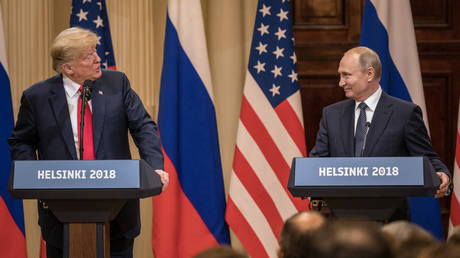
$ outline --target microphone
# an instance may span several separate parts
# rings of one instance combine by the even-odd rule
[[[367,137],[371,124],[370,122],[366,121],[365,125],[366,127],[366,132],[364,137],[363,144],[361,152],[361,156],[363,156],[364,151],[366,143]]]
[[[79,148],[80,160],[83,160],[83,156],[84,148],[83,150],[84,129],[84,123],[85,111],[87,103],[91,98],[93,86],[94,82],[90,80],[85,80],[83,84],[83,89],[81,93],[80,98],[82,99],[81,108],[80,115],[81,113],[80,126],[80,131]]]
[[[92,92],[94,81],[89,80],[85,80],[83,84],[82,98],[86,98],[86,101],[90,101]]]

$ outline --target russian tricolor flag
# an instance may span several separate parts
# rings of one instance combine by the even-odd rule
[[[158,125],[164,153],[165,169],[170,175],[170,185],[160,196],[153,198],[154,208],[152,243],[155,257],[190,257],[207,247],[230,243],[228,228],[225,222],[225,197],[218,139],[214,102],[204,28],[200,0],[169,0],[168,7],[164,47],[164,56],[162,72],[159,107]]]
[[[7,63],[5,41],[3,28],[1,6],[0,9],[0,119],[1,123],[0,130],[0,194],[0,226],[1,230],[0,237],[0,253],[2,257],[27,257],[24,222],[23,207],[21,200],[13,200],[7,190],[7,188],[11,166],[11,160],[9,150],[9,146],[7,140],[11,135],[14,124],[10,86],[10,83],[7,71]]]
[[[360,45],[368,47],[377,52],[382,62],[382,78],[380,84],[384,91],[393,96],[418,104],[421,108],[424,114],[425,123],[428,129],[428,122],[425,103],[419,62],[411,9],[409,0],[366,0],[361,33]],[[439,205],[439,201],[432,196],[428,197],[414,197],[410,198],[411,215],[412,222],[416,223],[428,230],[438,238],[443,239],[443,233]]]

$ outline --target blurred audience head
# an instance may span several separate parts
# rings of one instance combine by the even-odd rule
[[[377,224],[370,222],[342,221],[335,221],[320,231],[319,230],[315,236],[314,249],[314,258],[389,258],[393,257],[389,244],[380,231]]]
[[[214,247],[203,251],[195,255],[194,258],[248,258],[248,256],[234,249],[233,249],[229,246],[221,246],[217,247]]]
[[[306,257],[310,257],[309,254],[311,248],[311,244],[313,233],[325,224],[326,220],[324,216],[318,212],[314,211],[303,211],[305,212],[300,212],[287,219],[283,227],[280,237],[280,247],[278,250],[278,257],[287,258]]]
[[[411,258],[416,257],[423,252],[426,248],[436,244],[435,238],[427,231],[421,227],[415,224],[408,221],[395,221],[382,226],[381,230],[389,242],[393,253],[395,257],[400,258]]]
[[[421,252],[416,256],[412,256],[415,258],[460,258],[460,247],[458,246],[453,246],[440,243],[435,243],[437,244],[434,244],[424,248],[422,252]]]
[[[452,229],[454,230],[451,232],[449,232],[450,234],[447,240],[447,244],[449,245],[453,245],[460,246],[460,226],[458,226]]]

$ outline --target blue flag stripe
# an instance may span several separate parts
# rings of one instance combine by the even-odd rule
[[[220,244],[228,244],[230,241],[227,227],[224,220],[225,208],[225,196],[222,175],[214,106],[202,81],[188,58],[181,45],[175,29],[168,14],[166,24],[165,47],[160,96],[160,109],[158,122],[163,148],[173,163],[177,171],[181,187],[211,232]]]

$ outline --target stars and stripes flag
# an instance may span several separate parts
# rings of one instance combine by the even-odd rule
[[[275,257],[278,246],[278,240],[284,221],[296,212],[307,208],[307,202],[299,199],[294,199],[287,189],[287,185],[291,162],[294,157],[306,157],[306,150],[302,110],[298,82],[290,5],[289,1],[269,0],[259,0],[257,10],[240,114],[240,116],[227,204],[226,220],[251,257]]]
[[[456,143],[456,147],[454,164],[453,183],[454,186],[451,199],[450,213],[449,224],[449,234],[453,234],[453,229],[460,224],[460,204],[459,200],[460,194],[460,171],[459,167],[460,163],[460,105],[459,107],[458,120],[457,124]]]
[[[361,33],[360,45],[368,47],[374,50],[380,57],[382,64],[382,76],[380,84],[384,91],[393,96],[409,101],[413,102],[420,106],[424,114],[425,123],[428,129],[428,123],[421,75],[414,29],[410,4],[409,0],[367,0],[365,4]],[[411,221],[423,227],[428,230],[439,239],[443,238],[442,226],[440,212],[439,201],[432,196],[427,197],[410,197]]]
[[[7,70],[8,67],[2,19],[1,6],[0,9],[0,118],[2,125],[0,128],[0,169],[3,173],[0,173],[0,227],[2,231],[0,235],[0,252],[2,257],[27,257],[23,209],[22,200],[14,200],[7,191],[7,187],[9,179],[9,172],[11,168],[11,161],[7,139],[11,136],[12,130],[14,126],[14,119],[10,87],[10,83]]]
[[[228,228],[225,222],[225,197],[218,139],[216,118],[209,63],[200,0],[169,0],[167,12],[159,106],[158,124],[164,155],[164,166],[170,177],[170,183],[165,192],[153,198],[154,211],[153,222],[152,243],[155,256],[164,258],[191,257],[201,250],[217,245],[230,243]]]
[[[110,31],[105,0],[72,0],[72,12],[70,18],[70,27],[79,27],[91,30],[92,31],[97,34],[99,41],[96,46],[97,52],[101,60],[101,67],[108,69],[116,69],[115,60]]]

